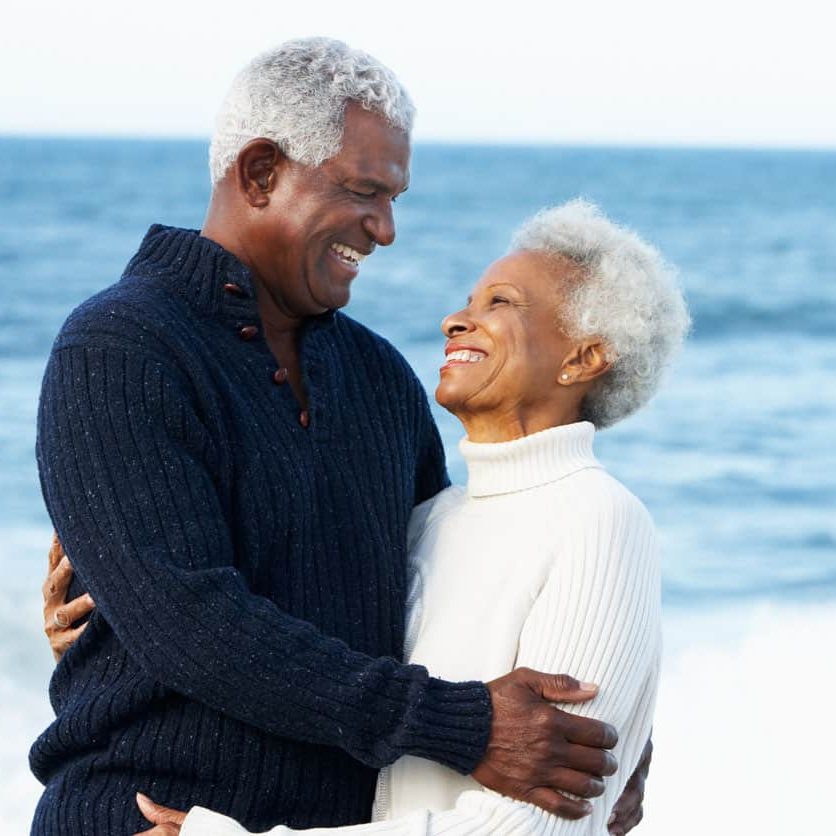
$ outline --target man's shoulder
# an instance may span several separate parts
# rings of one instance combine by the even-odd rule
[[[63,324],[57,336],[54,348],[77,347],[100,348],[126,346],[140,350],[146,347],[150,350],[162,344],[161,335],[165,322],[179,321],[185,319],[185,311],[172,294],[159,284],[132,280],[126,275],[116,282],[88,298],[72,311]]]

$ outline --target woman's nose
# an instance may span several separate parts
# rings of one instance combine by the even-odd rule
[[[473,323],[468,315],[466,310],[464,309],[449,315],[442,320],[441,329],[445,336],[450,338],[458,334],[465,333],[474,329]]]

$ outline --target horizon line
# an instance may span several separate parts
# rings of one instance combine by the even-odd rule
[[[546,139],[460,138],[419,137],[413,139],[413,146],[449,146],[495,148],[556,148],[579,149],[586,148],[638,150],[753,151],[803,153],[836,153],[836,143],[829,145],[824,144],[752,143],[721,141],[626,140],[620,141],[597,139]],[[77,141],[116,142],[123,141],[141,142],[202,143],[208,147],[210,137],[193,134],[93,133],[82,132],[74,133],[11,131],[0,130],[0,141],[16,140]]]

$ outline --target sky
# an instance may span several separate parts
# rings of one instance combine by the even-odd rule
[[[208,137],[215,111],[235,72],[254,55],[288,38],[318,34],[341,38],[388,63],[407,85],[417,104],[416,140],[766,147],[836,147],[836,51],[833,47],[834,14],[826,0],[794,0],[780,3],[746,0],[578,0],[574,2],[515,0],[490,8],[484,3],[431,0],[348,3],[320,0],[300,2],[157,0],[126,4],[102,0],[48,2],[5,0],[0,17],[0,134],[58,134]]]

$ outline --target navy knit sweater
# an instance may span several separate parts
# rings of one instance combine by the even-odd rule
[[[400,664],[404,631],[406,526],[412,507],[446,485],[443,451],[422,388],[402,357],[383,339],[339,312],[312,318],[303,330],[300,353],[310,403],[309,424],[299,423],[300,408],[261,335],[252,276],[234,256],[196,232],[153,226],[119,282],[73,312],[56,340],[45,375],[39,414],[37,454],[46,506],[77,572],[71,596],[88,590],[98,604],[87,629],[58,665],[49,689],[57,720],[36,741],[30,755],[33,772],[46,786],[32,826],[35,834],[128,834],[146,827],[134,804],[137,789],[174,808],[207,805],[258,831],[281,822],[300,827],[367,821],[377,769],[404,754],[423,756],[468,773],[482,757],[490,731],[490,698],[483,683],[450,683],[430,678],[424,668]]]

